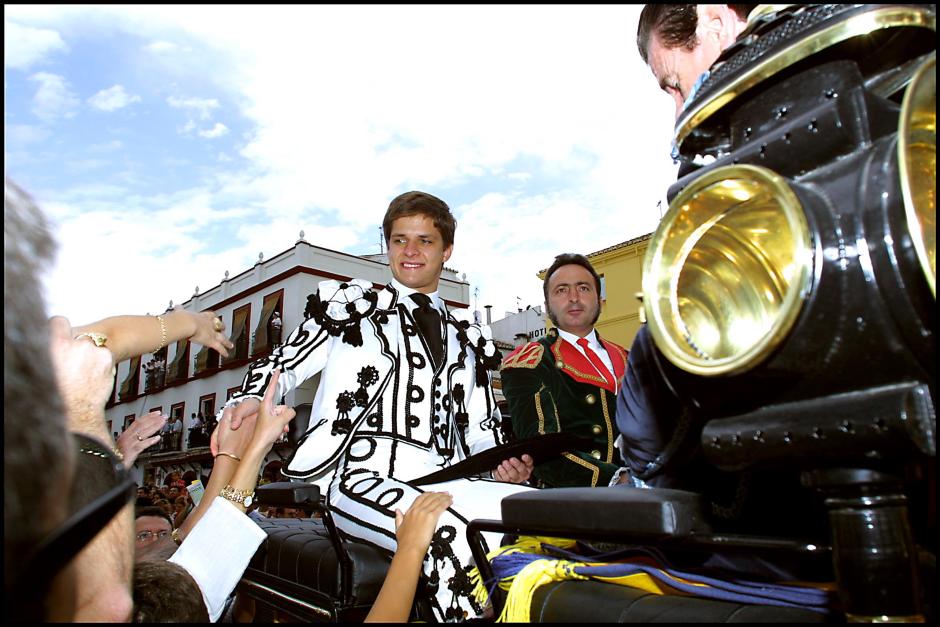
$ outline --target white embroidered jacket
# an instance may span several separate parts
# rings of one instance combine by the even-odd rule
[[[441,318],[446,331],[444,362],[435,370],[426,345],[411,315],[412,299],[401,299],[392,284],[375,291],[368,282],[357,279],[342,283],[332,280],[320,282],[317,294],[309,296],[304,322],[269,356],[251,364],[240,391],[226,403],[227,407],[247,397],[262,398],[273,368],[282,367],[278,397],[322,371],[307,430],[284,470],[286,476],[304,479],[324,473],[355,440],[389,438],[427,452],[424,462],[401,473],[429,472],[455,463],[470,455],[502,443],[501,416],[494,399],[488,371],[498,368],[500,358],[487,326],[473,323],[469,310],[448,310]]]

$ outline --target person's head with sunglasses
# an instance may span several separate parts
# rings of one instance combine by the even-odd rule
[[[21,597],[17,586],[22,576],[22,569],[40,545],[68,516],[68,503],[60,488],[72,483],[76,453],[67,432],[63,402],[58,394],[36,391],[56,389],[56,379],[49,353],[49,334],[43,297],[39,288],[40,274],[51,262],[55,246],[44,217],[28,196],[9,179],[5,179],[4,223],[4,546],[5,618],[25,621],[68,620],[75,603],[71,573],[61,573],[59,598],[55,604],[45,605],[54,595],[36,591],[29,603]],[[37,467],[42,469],[43,485],[27,478],[35,475]],[[50,575],[41,585],[47,587],[52,583]],[[42,485],[60,489],[42,489]]]
[[[4,260],[4,532],[5,592],[4,615],[8,622],[69,621],[82,622],[123,621],[131,617],[132,509],[135,485],[118,454],[104,418],[104,406],[115,382],[111,353],[96,340],[74,333],[68,319],[57,317],[47,320],[39,272],[52,256],[54,245],[42,213],[26,193],[5,179]],[[42,468],[42,482],[34,480],[36,468]]]

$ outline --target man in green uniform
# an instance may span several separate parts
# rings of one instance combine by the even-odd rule
[[[502,390],[507,400],[516,437],[521,439],[547,433],[562,432],[591,440],[593,445],[585,450],[570,450],[555,460],[535,466],[533,473],[541,487],[606,486],[622,464],[615,443],[618,433],[615,420],[616,397],[626,366],[627,350],[600,338],[594,328],[600,312],[600,279],[586,257],[576,254],[563,254],[557,256],[545,276],[543,287],[546,308],[555,328],[545,337],[517,348],[504,359],[501,366]]]

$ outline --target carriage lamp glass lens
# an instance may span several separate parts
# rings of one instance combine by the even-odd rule
[[[662,352],[679,367],[700,375],[732,374],[749,370],[765,359],[785,338],[796,319],[811,278],[811,242],[800,201],[782,178],[769,170],[753,166],[730,166],[716,169],[693,182],[675,198],[653,238],[644,265],[644,304],[653,337]]]
[[[936,124],[936,59],[935,54],[919,68],[908,87],[903,100],[898,137],[898,154],[900,177],[908,230],[923,273],[936,299],[936,146],[935,138]]]

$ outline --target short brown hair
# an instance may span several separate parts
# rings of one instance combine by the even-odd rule
[[[135,564],[133,582],[133,598],[134,606],[131,623],[164,622],[197,622],[208,623],[210,618],[199,586],[187,570],[175,563],[161,560],[146,560]]]
[[[394,221],[399,218],[415,215],[424,215],[432,219],[434,226],[441,234],[445,248],[453,245],[456,226],[456,221],[447,204],[435,196],[419,191],[409,191],[398,196],[392,200],[383,220],[383,232],[387,245],[390,240],[391,231]]]

